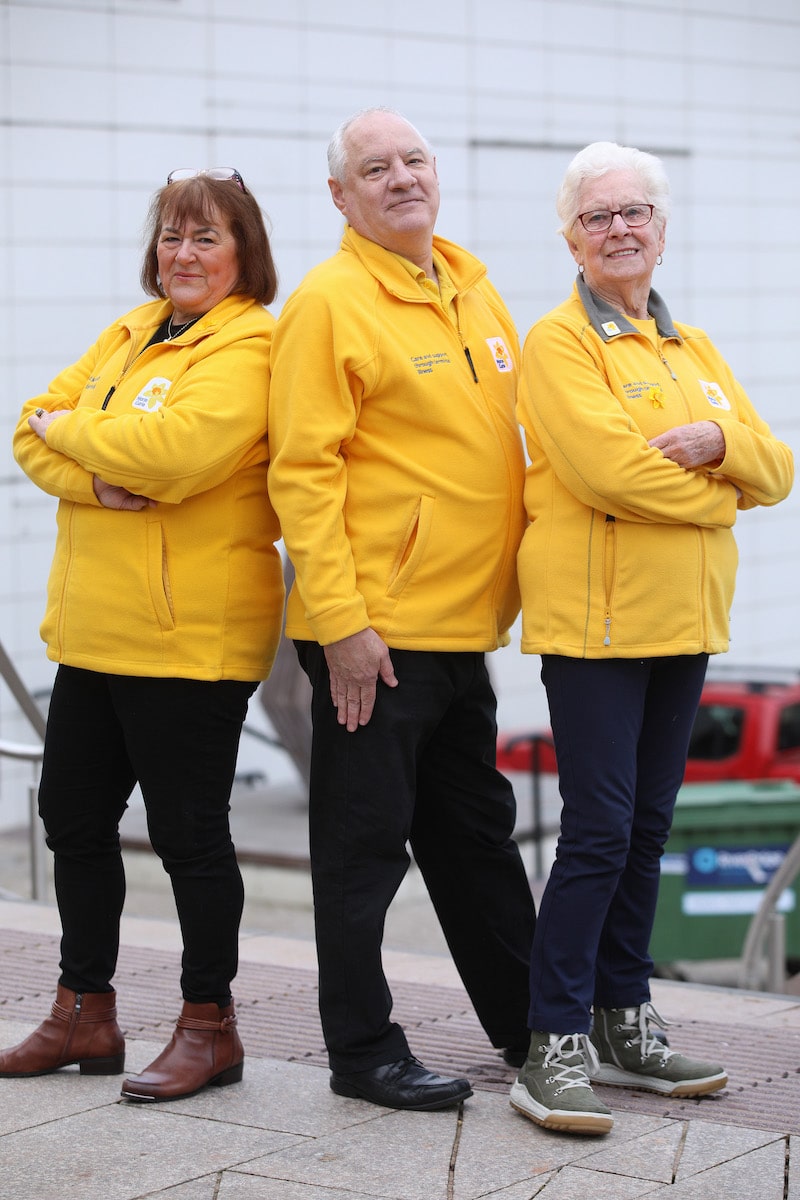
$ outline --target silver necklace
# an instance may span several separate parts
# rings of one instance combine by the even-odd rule
[[[172,340],[180,335],[184,332],[194,323],[201,318],[197,315],[186,322],[173,329],[172,322],[174,311],[168,319],[167,332],[167,336],[166,340]]]

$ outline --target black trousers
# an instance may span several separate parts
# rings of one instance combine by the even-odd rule
[[[409,1055],[405,1032],[391,1019],[392,997],[382,969],[381,951],[385,914],[409,866],[408,842],[421,871],[457,967],[486,1033],[494,1046],[527,1045],[528,965],[535,917],[530,888],[513,834],[516,810],[512,787],[495,768],[496,703],[482,654],[390,651],[399,684],[393,690],[381,684],[371,722],[351,734],[338,724],[330,696],[327,666],[321,646],[306,641],[297,643],[299,658],[313,685],[313,738],[310,797],[310,834],[322,1024],[333,1070],[364,1071]]]
[[[228,1003],[238,964],[238,932],[243,904],[243,884],[229,830],[229,802],[241,729],[255,684],[235,681],[204,681],[117,676],[60,666],[56,676],[48,718],[39,800],[40,812],[54,857],[55,889],[62,925],[60,983],[76,991],[109,991],[117,964],[120,919],[125,895],[125,879],[119,839],[119,823],[134,785],[138,780],[145,801],[150,840],[170,877],[184,943],[181,983],[183,997],[193,1003]]]

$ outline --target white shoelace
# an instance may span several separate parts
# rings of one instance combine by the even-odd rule
[[[543,1059],[543,1066],[552,1070],[551,1082],[558,1084],[559,1091],[577,1087],[591,1087],[587,1071],[586,1060],[588,1060],[589,1068],[593,1072],[599,1069],[599,1060],[595,1049],[587,1034],[574,1034],[562,1036],[550,1046]],[[565,1062],[567,1056],[578,1058],[579,1062]]]
[[[632,1046],[639,1045],[642,1062],[654,1054],[662,1060],[662,1066],[675,1053],[650,1032],[649,1026],[651,1022],[665,1031],[671,1024],[661,1016],[650,1002],[639,1006],[638,1026],[622,1023],[618,1028],[627,1035],[634,1035],[626,1037],[628,1044]]]

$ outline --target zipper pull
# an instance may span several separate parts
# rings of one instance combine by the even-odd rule
[[[478,384],[478,379],[473,362],[470,352],[469,348],[465,345],[464,350],[474,381]]]
[[[665,356],[664,356],[663,352],[660,352],[660,356],[664,364],[667,368],[670,374],[673,381],[677,381],[677,377],[674,372]]]
[[[101,407],[101,411],[105,411],[110,400],[115,391],[116,385],[113,384],[105,398]]]
[[[603,643],[605,646],[609,646],[611,644],[610,633],[611,618],[609,614],[604,621],[606,632]]]

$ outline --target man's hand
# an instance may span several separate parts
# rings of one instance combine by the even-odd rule
[[[691,469],[710,464],[720,464],[725,455],[725,440],[720,426],[712,421],[701,421],[675,427],[648,442],[650,446],[660,449],[664,455],[678,465],[687,469]]]
[[[378,678],[389,687],[396,687],[398,682],[395,676],[388,647],[374,630],[368,628],[360,632],[325,646],[324,651],[329,670],[331,698],[336,709],[338,722],[351,732],[368,723],[374,708]]]
[[[156,502],[144,496],[133,494],[123,487],[106,483],[94,474],[93,479],[93,487],[95,494],[102,505],[111,509],[134,511],[139,511],[147,507],[155,507]]]

